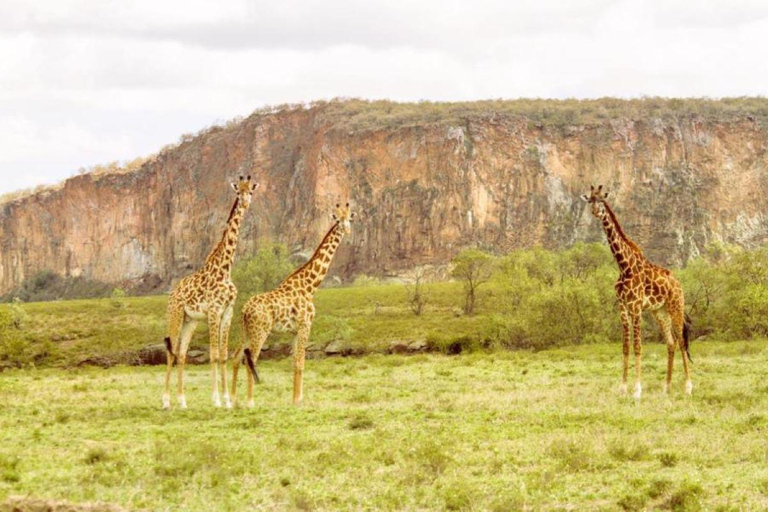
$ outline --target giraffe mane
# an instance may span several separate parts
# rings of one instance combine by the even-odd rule
[[[632,239],[627,236],[622,227],[618,221],[616,216],[612,209],[607,202],[603,200],[603,204],[613,223],[620,237],[626,242],[628,246],[642,255],[643,251]]]
[[[227,220],[227,225],[234,215],[236,211],[237,207],[239,203],[239,196],[237,196],[235,202],[234,202],[231,210]]]
[[[317,257],[321,247],[323,247],[328,239],[339,224],[339,222],[335,222],[329,230],[318,245],[312,255],[302,266],[297,269],[284,279],[281,284],[286,282],[298,274],[311,264],[315,259]]]
[[[229,224],[236,211],[237,207],[239,203],[239,195],[233,204],[231,211],[226,222],[226,226],[224,230],[222,235],[222,239],[216,245],[206,258],[205,263],[207,265],[216,258],[219,252],[222,248],[224,244],[224,236],[229,228]]]

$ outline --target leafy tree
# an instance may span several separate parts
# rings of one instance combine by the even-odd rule
[[[458,254],[452,261],[453,267],[451,273],[452,276],[462,281],[464,286],[465,298],[464,311],[468,316],[474,313],[477,297],[477,291],[479,287],[490,279],[493,268],[493,257],[486,253],[476,249],[465,249]]]
[[[285,244],[268,242],[262,244],[255,256],[238,261],[233,270],[232,276],[240,294],[250,295],[264,292],[274,288],[293,270],[294,266],[291,261]]]

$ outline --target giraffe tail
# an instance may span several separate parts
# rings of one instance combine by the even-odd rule
[[[244,358],[249,370],[253,377],[256,383],[261,383],[257,372],[255,366],[250,348],[244,348]]]
[[[169,337],[165,337],[164,340],[165,344],[168,354],[172,359],[172,366],[176,364],[177,360],[177,358],[172,349],[171,338]]]
[[[683,342],[686,354],[690,362],[693,363],[690,353],[690,344],[691,342],[690,337],[690,333],[692,321],[688,314],[684,314],[683,333]]]

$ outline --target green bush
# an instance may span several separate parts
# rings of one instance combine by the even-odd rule
[[[751,251],[747,251],[735,246],[717,244],[712,246],[700,257],[691,262],[687,267],[677,273],[681,279],[686,296],[686,305],[693,321],[694,335],[709,334],[725,339],[741,339],[768,336],[768,248],[764,247]]]
[[[258,251],[254,256],[239,261],[235,264],[232,274],[233,281],[237,287],[240,296],[249,296],[271,290],[278,286],[294,269],[296,265],[292,262],[285,244],[268,242],[262,242]]]

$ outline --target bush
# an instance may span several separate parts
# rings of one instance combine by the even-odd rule
[[[274,289],[294,270],[295,264],[291,262],[287,247],[283,243],[262,242],[256,254],[252,257],[241,260],[235,264],[232,274],[233,281],[237,287],[239,294],[249,296]]]
[[[110,298],[111,296],[111,302],[112,306],[118,309],[125,308],[126,304],[125,299],[126,294],[124,290],[120,288],[114,288],[111,293]]]
[[[620,336],[618,315],[615,309],[616,300],[613,288],[616,270],[609,250],[601,244],[578,244],[568,250],[557,252],[536,248],[513,251],[500,259],[493,280],[502,293],[495,299],[494,310],[504,312],[496,320],[496,341],[506,347],[541,349],[564,344],[581,344],[616,339]]]
[[[768,336],[768,248],[764,247],[753,251],[746,251],[738,247],[721,244],[716,244],[708,248],[702,256],[693,261],[679,273],[686,295],[686,303],[693,321],[695,336],[702,334],[710,334],[729,339],[738,339]]]

